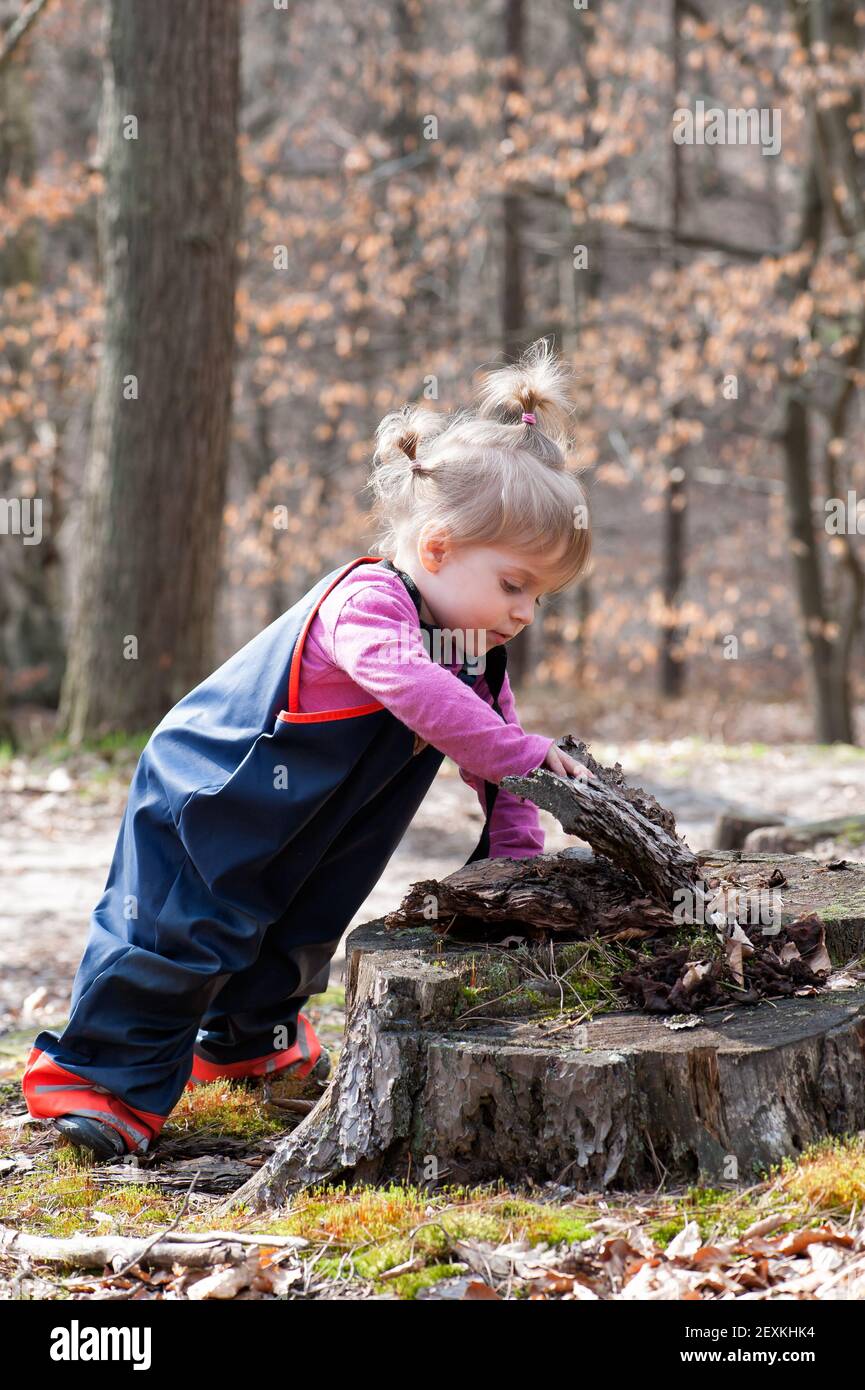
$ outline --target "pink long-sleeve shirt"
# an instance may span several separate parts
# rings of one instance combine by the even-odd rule
[[[430,659],[415,604],[398,575],[380,566],[362,565],[346,574],[323,599],[310,625],[302,649],[298,700],[301,713],[353,708],[375,699],[422,739],[456,761],[462,779],[475,790],[484,810],[484,780],[498,784],[505,775],[524,775],[542,764],[554,739],[526,733],[520,726],[507,674],[497,701],[506,722],[492,709],[492,695],[482,674],[472,689],[456,677],[461,662],[444,663]],[[534,804],[499,788],[490,823],[490,858],[534,856],[544,850],[544,836]]]

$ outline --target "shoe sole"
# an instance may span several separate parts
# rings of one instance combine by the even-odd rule
[[[77,1147],[93,1153],[97,1158],[109,1160],[123,1157],[127,1151],[124,1141],[109,1127],[80,1116],[71,1115],[59,1117],[53,1120],[53,1127],[61,1134],[65,1141]]]

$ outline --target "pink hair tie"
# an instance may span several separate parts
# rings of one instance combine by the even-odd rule
[[[532,424],[536,424],[536,414],[528,412],[523,412],[522,417],[522,422]]]

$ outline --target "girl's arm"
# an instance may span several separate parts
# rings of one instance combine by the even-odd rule
[[[554,739],[524,733],[517,722],[505,723],[477,693],[427,654],[415,607],[408,593],[377,582],[357,590],[346,600],[330,630],[331,657],[359,687],[393,713],[403,723],[470,773],[496,784],[506,775],[524,775],[542,765]]]
[[[506,791],[499,787],[490,822],[490,859],[532,857],[543,852],[545,839],[537,808],[532,802]],[[519,725],[514,698],[506,672],[497,702],[507,723]],[[485,813],[485,790],[483,780],[461,767],[459,771],[462,779],[476,791],[481,808]],[[484,679],[474,689],[487,702],[491,704],[492,696]]]

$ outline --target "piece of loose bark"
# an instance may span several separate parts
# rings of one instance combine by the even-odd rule
[[[586,859],[581,852],[567,850],[520,860],[507,859],[483,860],[469,864],[440,880],[424,880],[413,883],[399,907],[384,918],[388,929],[427,925],[452,939],[491,940],[515,934],[530,940],[541,940],[555,934],[581,940],[595,935],[614,937],[625,931],[627,939],[674,927],[673,912],[646,897],[635,879],[605,859]]]
[[[593,849],[633,876],[645,894],[664,907],[672,907],[676,890],[683,890],[700,900],[699,868],[695,855],[676,832],[674,815],[645,790],[627,786],[620,762],[609,768],[597,763],[584,743],[569,735],[557,741],[557,747],[588,767],[597,780],[566,780],[546,769],[538,769],[523,777],[505,777],[500,786],[516,795],[526,797],[556,817],[565,832],[588,842]]]

